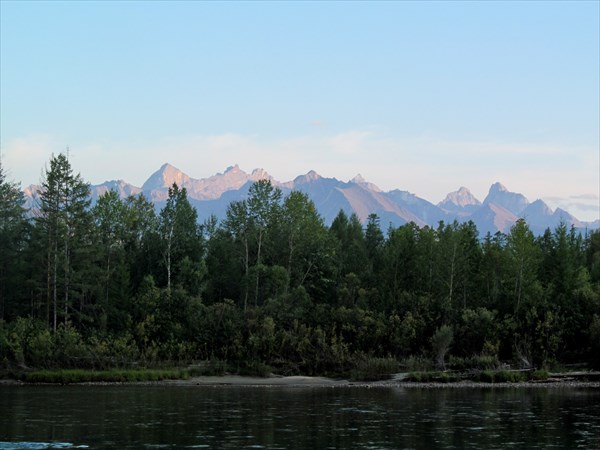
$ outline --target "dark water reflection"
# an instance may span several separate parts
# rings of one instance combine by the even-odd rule
[[[426,448],[600,448],[600,391],[571,389],[468,389],[322,388],[160,386],[3,386],[0,390],[0,448],[161,448],[371,448],[375,449]]]

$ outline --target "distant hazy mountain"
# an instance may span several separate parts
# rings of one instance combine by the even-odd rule
[[[525,209],[529,203],[526,197],[519,193],[509,192],[505,186],[498,182],[496,182],[491,186],[488,194],[483,203],[485,205],[494,204],[507,210],[516,215],[521,214]]]
[[[113,180],[111,181],[107,181],[100,185],[92,186],[91,193],[92,201],[95,203],[100,196],[107,192],[112,190],[117,192],[121,198],[125,198],[131,195],[136,195],[142,192],[142,189],[134,186],[122,180]]]
[[[261,169],[256,169],[249,175],[240,169],[237,165],[227,168],[224,173],[220,173],[206,179],[193,179],[178,169],[169,164],[164,164],[158,171],[151,175],[141,188],[145,195],[154,201],[160,202],[168,199],[168,188],[175,183],[181,187],[185,187],[189,197],[199,200],[211,200],[218,199],[225,192],[231,190],[238,190],[249,181],[257,181],[261,179],[273,179],[268,173]]]
[[[206,179],[194,179],[170,164],[165,164],[151,175],[141,188],[129,184],[122,180],[105,182],[91,187],[93,203],[107,190],[115,190],[122,198],[142,193],[155,204],[157,208],[162,208],[168,196],[168,189],[174,183],[186,188],[190,202],[197,209],[200,222],[214,214],[219,218],[223,218],[229,204],[233,201],[245,198],[252,183],[261,179],[269,179],[286,194],[293,190],[303,191],[312,199],[326,223],[330,223],[341,209],[348,214],[355,213],[364,222],[371,213],[377,214],[384,229],[390,224],[396,226],[411,222],[421,226],[437,226],[440,221],[449,222],[456,220],[460,222],[473,221],[482,236],[489,232],[508,232],[518,218],[524,218],[536,234],[542,234],[547,227],[553,229],[562,222],[583,229],[600,228],[600,220],[590,223],[581,222],[566,211],[559,209],[554,211],[540,199],[531,203],[522,194],[508,191],[506,187],[497,182],[492,185],[485,200],[481,202],[465,187],[449,193],[443,201],[436,205],[411,193],[396,189],[386,193],[359,175],[346,182],[331,178],[324,178],[313,170],[288,182],[278,182],[262,169],[256,169],[247,174],[236,165]],[[35,207],[38,186],[33,185],[24,189],[28,206]]]
[[[481,202],[476,198],[473,195],[467,187],[460,187],[459,190],[449,193],[444,200],[437,205],[440,208],[450,213],[456,214],[460,216],[466,216],[472,213],[481,206]]]

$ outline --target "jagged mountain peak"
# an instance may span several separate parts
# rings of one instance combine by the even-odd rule
[[[503,185],[498,181],[491,186],[488,194],[483,203],[486,205],[489,204],[495,204],[504,208],[517,216],[525,210],[529,204],[529,202],[525,196],[519,193],[511,192]]]
[[[554,212],[540,199],[530,204],[522,194],[511,192],[499,182],[493,184],[483,204],[464,186],[446,196],[445,200],[435,205],[407,191],[393,190],[384,193],[375,185],[366,181],[360,174],[347,182],[332,178],[322,178],[314,169],[284,184],[274,180],[263,168],[255,169],[250,173],[243,171],[237,164],[229,167],[223,172],[201,179],[193,179],[169,163],[164,163],[144,184],[142,190],[121,180],[113,180],[91,187],[92,201],[109,190],[117,191],[122,198],[142,192],[160,209],[168,197],[168,188],[174,183],[186,188],[190,199],[198,210],[200,221],[213,214],[222,218],[229,202],[246,195],[249,183],[266,178],[285,191],[296,189],[307,194],[315,204],[326,222],[331,222],[340,209],[350,212],[355,212],[363,219],[374,213],[379,215],[382,224],[398,225],[412,221],[417,224],[434,226],[441,221],[445,222],[474,220],[482,235],[488,232],[507,231],[519,217],[523,217],[536,233],[542,233],[547,228],[563,223],[577,227],[598,227],[599,222],[581,222],[562,209],[558,209]],[[34,212],[38,186],[30,186],[23,189],[29,206]]]
[[[360,173],[353,178],[348,182],[353,183],[358,183],[356,184],[366,183],[366,181],[362,176]]]
[[[563,221],[568,224],[576,222],[577,223],[581,223],[574,216],[567,211],[559,207],[555,210],[553,216],[560,221],[558,222]]]
[[[540,214],[547,215],[552,215],[553,213],[552,209],[542,200],[540,199],[535,200],[535,201],[528,205],[525,211],[527,212]]]
[[[377,192],[381,192],[381,189],[379,187],[372,183],[368,182],[364,179],[360,173],[353,178],[347,183],[352,184],[356,184],[364,188]]]
[[[481,205],[481,203],[471,192],[468,188],[462,186],[456,191],[452,192],[447,195],[443,201],[438,204],[439,207],[447,209],[451,209],[472,207]]]
[[[293,181],[293,184],[298,184],[309,183],[318,180],[322,178],[316,171],[312,170],[311,170],[304,175],[297,176]]]
[[[496,182],[492,184],[489,191],[489,194],[496,193],[509,192],[507,188],[503,184],[499,182]]]
[[[254,180],[265,179],[272,179],[272,178],[264,169],[260,168],[257,168],[253,170],[251,174],[251,178]]]
[[[174,166],[168,163],[165,163],[146,181],[142,187],[143,191],[149,191],[158,189],[171,187],[174,183],[179,186],[183,186],[189,183],[190,177]]]
[[[224,170],[224,174],[235,172],[237,172],[241,171],[238,164],[235,164],[235,165],[227,167],[225,171]]]

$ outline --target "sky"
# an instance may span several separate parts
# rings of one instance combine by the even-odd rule
[[[206,178],[235,164],[247,172],[260,167],[282,182],[313,170],[324,176],[347,180],[359,174],[384,190],[404,189],[434,203],[464,185],[483,201],[491,184],[498,181],[532,201],[541,197],[553,207],[561,206],[583,221],[600,218],[600,1],[540,2],[148,2],[0,1],[0,154],[8,177],[24,186],[40,181],[50,156],[69,150],[71,165],[92,185],[119,178],[139,186],[166,161],[195,178]]]

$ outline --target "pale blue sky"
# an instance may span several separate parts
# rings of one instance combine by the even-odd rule
[[[239,2],[18,2],[1,0],[0,57],[0,151],[11,176],[25,185],[39,181],[41,169],[52,154],[70,146],[73,166],[91,183],[120,178],[139,185],[164,162],[170,162],[195,178],[207,177],[237,162],[246,172],[261,166],[282,182],[313,169],[322,174],[348,180],[357,173],[386,190],[400,187],[435,203],[463,184],[482,200],[492,182],[499,181],[533,201],[540,196],[588,221],[599,217],[600,163],[600,2],[367,2]]]

